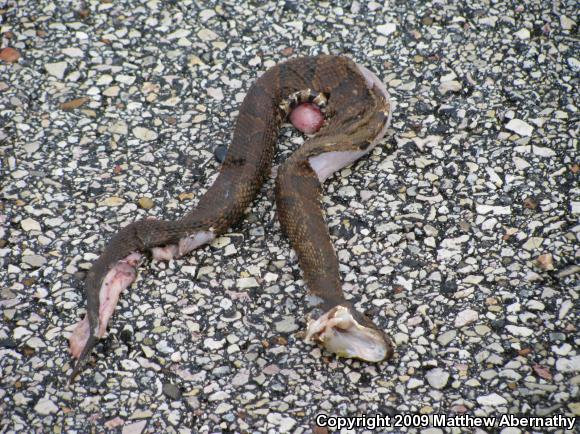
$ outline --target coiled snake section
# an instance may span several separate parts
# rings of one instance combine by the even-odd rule
[[[127,225],[113,236],[87,274],[85,285],[87,302],[86,316],[78,323],[69,340],[71,354],[78,359],[69,380],[78,374],[96,343],[104,334],[121,292],[135,279],[137,266],[145,253],[150,253],[154,259],[165,260],[184,255],[222,234],[243,215],[244,211],[253,201],[270,172],[277,136],[282,123],[294,112],[299,119],[303,104],[313,105],[325,111],[322,127],[313,135],[278,168],[276,183],[276,203],[281,226],[297,255],[306,285],[318,304],[315,311],[323,313],[309,322],[306,341],[318,343],[339,356],[377,362],[390,358],[394,352],[391,339],[365,315],[357,311],[344,297],[337,259],[319,202],[322,184],[331,174],[368,153],[383,137],[390,122],[391,104],[385,87],[372,72],[343,56],[323,56],[296,58],[276,65],[259,77],[250,88],[240,108],[231,143],[218,176],[194,209],[178,220],[141,220]]]

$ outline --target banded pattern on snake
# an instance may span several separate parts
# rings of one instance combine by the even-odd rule
[[[310,323],[306,335],[308,341],[320,343],[329,351],[341,356],[376,362],[390,358],[393,353],[393,345],[388,335],[349,303],[344,296],[337,260],[319,202],[322,183],[333,173],[367,154],[383,137],[390,122],[391,104],[385,87],[373,73],[345,57],[323,55],[293,59],[270,68],[251,86],[241,106],[230,146],[218,176],[196,207],[180,219],[175,221],[146,219],[129,224],[114,235],[86,276],[87,312],[85,318],[79,322],[70,338],[70,352],[78,361],[70,376],[69,382],[78,374],[99,338],[103,336],[121,293],[136,278],[136,269],[143,255],[148,252],[156,259],[166,260],[184,255],[219,236],[241,217],[256,196],[270,171],[279,129],[288,116],[297,125],[308,115],[296,110],[304,110],[304,103],[324,108],[325,119],[321,128],[312,136],[279,167],[276,182],[276,203],[281,226],[297,254],[307,287],[320,302],[319,309],[324,313]],[[306,132],[315,132],[322,122],[314,121]]]

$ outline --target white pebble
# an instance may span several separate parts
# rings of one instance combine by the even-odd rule
[[[455,327],[462,327],[466,325],[470,324],[474,322],[478,319],[478,312],[471,309],[467,309],[458,313],[454,323]]]
[[[423,385],[424,383],[423,381],[415,378],[411,378],[408,382],[407,384],[407,388],[410,389],[414,389],[419,387]]]
[[[520,39],[525,40],[530,39],[530,31],[526,28],[522,28],[514,34],[514,35]]]
[[[255,278],[253,277],[244,277],[246,278],[241,278],[237,279],[236,284],[237,288],[240,289],[245,289],[254,287],[258,287],[259,285]]]
[[[28,232],[29,231],[41,231],[41,227],[39,223],[33,219],[31,218],[26,218],[20,222],[22,229]]]
[[[503,405],[507,404],[507,400],[501,396],[495,393],[491,393],[491,394],[478,397],[477,402],[482,405],[495,406]]]
[[[561,372],[576,372],[580,371],[580,355],[569,358],[570,359],[562,358],[558,359],[556,363],[556,369]]]
[[[428,371],[426,375],[426,378],[430,386],[436,389],[442,389],[447,384],[449,377],[449,373],[440,368],[435,368]]]
[[[84,56],[84,52],[80,49],[76,47],[69,47],[71,48],[66,48],[62,49],[62,53],[70,57],[79,57],[79,58]]]
[[[225,342],[225,339],[219,340],[220,341],[210,338],[208,338],[204,340],[204,346],[209,349],[211,350],[215,350],[220,349],[224,346]]]
[[[532,329],[526,327],[511,325],[507,325],[506,328],[507,331],[514,336],[527,337],[531,336],[534,332]]]
[[[449,81],[446,81],[441,83],[438,89],[441,94],[444,95],[449,92],[457,92],[461,90],[462,89],[462,85],[459,81],[453,80]]]
[[[59,79],[63,78],[66,70],[67,64],[66,62],[57,62],[55,63],[49,63],[45,64],[45,68],[48,73],[53,76]]]
[[[511,213],[511,207],[507,206],[494,206],[481,204],[477,204],[476,206],[476,210],[478,214],[482,214],[483,215],[491,213],[491,214],[498,215],[510,215]]]
[[[155,131],[142,127],[137,127],[133,128],[133,134],[134,134],[136,138],[146,141],[151,141],[157,139],[158,135]]]
[[[395,32],[396,30],[396,24],[394,23],[388,23],[377,26],[377,32],[380,34],[387,36]]]
[[[47,415],[52,413],[56,413],[59,409],[49,398],[45,397],[42,397],[38,402],[34,408],[34,410],[38,413],[42,415]]]
[[[570,30],[576,25],[575,21],[571,19],[565,15],[561,15],[560,18],[560,24],[563,30]]]
[[[219,88],[213,88],[211,87],[207,89],[207,92],[209,96],[218,101],[222,101],[224,98],[224,96],[222,90]]]
[[[534,129],[531,125],[522,120],[516,118],[509,121],[505,126],[505,128],[518,134],[521,136],[531,136]]]

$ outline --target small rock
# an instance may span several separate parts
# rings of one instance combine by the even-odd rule
[[[555,270],[554,269],[552,254],[548,253],[538,256],[536,259],[536,265],[541,269],[545,271]]]
[[[426,375],[426,378],[430,386],[436,389],[443,389],[447,383],[449,378],[449,373],[440,368],[435,368],[428,371]]]
[[[526,28],[522,28],[514,34],[517,38],[524,40],[530,39],[530,31]]]
[[[211,87],[207,89],[207,92],[209,96],[218,101],[222,101],[224,98],[223,92],[222,92],[221,88],[213,88]]]
[[[39,223],[33,219],[31,218],[26,218],[21,221],[20,224],[23,230],[28,232],[29,231],[41,231],[41,227]]]
[[[394,339],[396,345],[398,346],[400,345],[407,344],[409,341],[409,335],[405,333],[400,332],[393,334],[393,341]]]
[[[442,345],[445,346],[449,344],[457,335],[457,331],[455,330],[450,330],[442,334],[437,337],[437,341]]]
[[[532,367],[534,371],[539,377],[540,377],[546,380],[551,381],[553,377],[550,371],[547,367],[536,364]]]
[[[556,362],[556,369],[561,372],[576,372],[580,371],[580,355],[578,355],[567,359],[569,358],[559,358]]]
[[[226,400],[230,398],[230,394],[228,392],[221,390],[220,390],[213,393],[208,397],[208,401],[211,402],[221,401]]]
[[[471,309],[467,309],[458,313],[454,323],[455,327],[462,327],[468,324],[475,322],[478,318],[478,312]]]
[[[245,278],[241,278],[237,279],[236,284],[237,288],[241,289],[245,289],[249,288],[258,287],[259,285],[255,278],[253,277],[243,277]]]
[[[117,82],[129,85],[133,84],[135,82],[136,78],[135,76],[129,75],[120,74],[115,77],[115,81],[117,81]]]
[[[449,81],[445,81],[440,84],[438,89],[441,94],[444,95],[449,92],[458,92],[462,89],[462,85],[459,81],[453,80]]]
[[[574,416],[580,416],[580,402],[573,402],[568,404],[568,407]]]
[[[32,332],[26,328],[24,327],[18,326],[20,327],[16,327],[13,331],[13,338],[16,340],[18,340],[25,336],[32,334]]]
[[[506,129],[512,131],[521,136],[531,136],[534,128],[529,124],[522,120],[516,118],[509,121],[505,126]]]
[[[523,170],[531,166],[527,161],[519,157],[513,157],[514,164],[517,170]]]
[[[276,325],[276,331],[280,333],[289,333],[297,330],[299,327],[295,322],[295,321],[294,317],[289,316],[282,320],[283,321],[276,322],[275,327]]]
[[[201,40],[206,41],[212,41],[218,38],[218,35],[214,32],[208,29],[201,29],[197,34],[197,35]]]
[[[78,98],[64,102],[59,105],[60,109],[63,110],[67,111],[76,109],[84,105],[89,101],[90,101],[90,98],[86,97],[80,97],[82,98]]]
[[[172,348],[166,340],[160,340],[155,346],[157,350],[165,354],[171,354],[175,352],[174,348]]]
[[[116,207],[119,206],[123,205],[126,201],[122,198],[114,196],[111,196],[99,202],[98,201],[98,206]]]
[[[103,91],[103,95],[105,96],[112,97],[118,96],[118,95],[120,91],[120,87],[118,86],[111,86],[109,87]]]
[[[216,415],[217,414],[222,414],[226,413],[232,409],[234,407],[230,404],[221,402],[215,410]]]
[[[157,139],[158,135],[155,131],[142,127],[136,127],[134,128],[133,129],[133,133],[135,137],[141,140],[147,141],[151,141]]]
[[[533,146],[532,150],[533,154],[538,156],[545,157],[552,157],[557,155],[555,151],[554,150],[547,147]]]
[[[579,60],[574,57],[569,57],[567,60],[568,65],[575,71],[580,71],[580,60]]]
[[[207,21],[216,15],[216,13],[214,10],[210,9],[205,9],[201,11],[199,15],[201,22],[205,22]]]
[[[481,204],[477,204],[476,209],[477,213],[484,215],[490,213],[494,215],[511,215],[511,206],[494,206]]]
[[[227,153],[227,146],[221,145],[215,148],[214,152],[214,156],[219,163],[223,163],[226,157]]]
[[[115,428],[124,424],[124,420],[118,416],[105,422],[104,425],[106,428],[111,429]]]
[[[280,372],[280,368],[276,365],[274,364],[270,364],[263,368],[262,372],[267,375],[275,375]]]
[[[530,237],[523,245],[522,247],[526,250],[530,251],[538,249],[542,246],[544,239],[541,237]]]
[[[571,19],[565,15],[560,15],[560,24],[563,30],[572,30],[575,25],[576,25],[575,21]]]
[[[171,383],[166,383],[162,385],[162,390],[165,395],[174,400],[176,400],[180,399],[182,395],[180,389],[175,385]]]
[[[10,47],[7,47],[0,50],[0,60],[1,60],[7,63],[13,63],[17,62],[20,57],[20,55],[19,51],[15,49]]]
[[[151,209],[154,205],[154,203],[152,199],[147,197],[143,197],[138,200],[138,202],[139,206],[144,209]]]
[[[35,349],[44,348],[46,347],[46,345],[43,340],[37,337],[31,337],[26,343],[28,346]]]
[[[464,284],[475,285],[479,284],[480,283],[484,280],[484,276],[482,275],[468,275],[463,281]]]
[[[72,47],[68,48],[65,48],[61,50],[63,54],[64,54],[70,57],[74,57],[81,58],[84,56],[84,53],[80,48],[76,47]]]
[[[122,434],[141,434],[145,428],[147,424],[147,420],[143,420],[141,421],[126,425],[124,425],[122,430]]]
[[[46,264],[47,261],[46,258],[40,255],[26,255],[22,257],[22,262],[36,268],[41,267]]]
[[[506,330],[511,334],[515,336],[527,337],[532,335],[535,332],[531,329],[526,327],[511,325],[506,325]]]
[[[497,16],[490,16],[488,17],[483,17],[478,21],[483,25],[489,26],[491,27],[495,26],[496,22],[497,22],[498,18]]]
[[[34,409],[36,412],[42,415],[48,415],[54,413],[56,413],[59,409],[49,398],[45,397],[42,397],[35,406]]]
[[[249,373],[246,371],[241,371],[234,376],[231,382],[232,385],[236,386],[240,386],[246,384],[249,380]]]
[[[394,23],[388,23],[377,26],[377,32],[382,35],[387,36],[395,32],[396,30],[396,24]]]
[[[291,432],[292,429],[296,423],[296,421],[290,417],[282,417],[279,423],[279,428],[280,432],[284,433]]]
[[[493,406],[498,406],[507,404],[507,400],[501,396],[495,393],[491,393],[491,394],[478,397],[477,402],[482,405]]]
[[[574,303],[570,300],[566,300],[564,301],[563,301],[560,307],[558,314],[558,318],[561,320],[565,319],[572,308]]]
[[[117,134],[124,135],[128,134],[128,127],[127,125],[124,121],[120,120],[115,122],[110,126],[109,131],[112,133]]]
[[[419,387],[423,385],[424,383],[423,381],[415,378],[411,378],[408,382],[407,384],[407,388],[410,389],[414,389]]]
[[[54,63],[49,63],[45,64],[45,70],[51,75],[59,79],[63,79],[67,67],[67,63],[65,62],[58,62]]]
[[[207,348],[211,350],[215,350],[223,348],[223,347],[225,343],[225,339],[217,340],[210,338],[208,338],[204,340],[204,346]]]

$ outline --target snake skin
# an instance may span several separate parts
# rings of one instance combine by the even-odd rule
[[[98,339],[94,332],[99,326],[99,291],[105,275],[116,263],[133,252],[146,252],[154,247],[175,244],[182,238],[200,231],[209,231],[218,236],[241,218],[245,210],[253,201],[270,171],[279,129],[288,114],[284,103],[290,96],[307,89],[314,95],[321,94],[327,98],[326,116],[327,122],[315,136],[310,138],[289,158],[279,168],[276,183],[277,208],[281,225],[297,254],[305,281],[311,293],[322,299],[326,309],[338,305],[348,305],[343,295],[337,259],[319,203],[321,184],[308,159],[330,151],[359,151],[367,149],[383,128],[390,111],[389,103],[378,91],[371,89],[355,63],[348,58],[333,56],[300,57],[276,65],[260,76],[250,88],[240,108],[231,143],[218,177],[196,207],[179,220],[170,221],[146,219],[129,224],[114,235],[88,273],[86,279],[87,313],[91,331],[91,335],[70,378],[76,375]],[[358,321],[365,326],[379,330],[366,316],[356,313]]]

